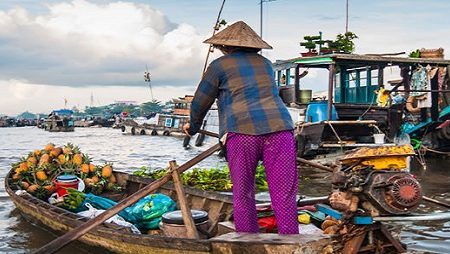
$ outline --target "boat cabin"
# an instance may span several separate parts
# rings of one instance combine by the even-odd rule
[[[279,60],[274,63],[275,79],[280,91],[280,95],[288,106],[296,108],[305,109],[303,121],[298,122],[300,127],[313,126],[321,126],[321,132],[313,134],[322,138],[312,138],[319,148],[324,139],[326,125],[330,125],[328,129],[328,138],[335,142],[334,146],[342,147],[344,144],[354,146],[359,142],[358,137],[368,137],[379,132],[385,132],[390,139],[397,135],[401,127],[407,98],[411,92],[415,91],[411,86],[412,75],[417,68],[429,66],[433,68],[445,68],[450,65],[450,60],[431,58],[414,58],[380,55],[332,54],[307,57],[301,57],[285,60]],[[312,89],[305,89],[304,78],[310,69],[325,70],[327,74],[328,85],[326,90],[321,97],[312,97]],[[448,107],[449,98],[443,91],[439,91],[437,80],[431,80],[430,92],[432,92],[430,114],[433,119],[437,119],[443,105],[438,103],[439,98],[444,98]],[[388,99],[392,94],[398,94],[403,97],[404,101],[397,102]],[[334,129],[330,124],[338,125],[342,130]],[[426,110],[422,115],[427,115]],[[368,129],[361,133],[362,129]],[[363,125],[368,128],[361,128]],[[382,94],[386,94],[383,99]],[[311,133],[305,136],[311,136]]]

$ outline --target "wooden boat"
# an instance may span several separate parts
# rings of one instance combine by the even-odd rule
[[[190,254],[201,253],[317,253],[332,242],[329,238],[322,234],[312,234],[288,235],[284,236],[276,234],[240,234],[233,232],[223,234],[207,239],[195,239],[177,238],[156,234],[134,234],[123,228],[114,224],[104,223],[85,234],[79,240],[89,245],[102,247],[111,251],[119,253],[175,253],[179,254],[186,253]],[[76,214],[50,204],[28,194],[20,195],[16,194],[15,186],[12,185],[11,172],[7,176],[5,182],[5,188],[12,200],[25,218],[58,232],[66,232],[72,230],[86,221],[86,219]],[[212,226],[207,230],[211,233],[216,233],[219,223],[229,221],[232,214],[232,198],[228,195],[204,191],[189,187],[185,187],[186,198],[191,209],[195,209],[207,211]],[[135,192],[153,181],[152,179],[140,177],[119,172],[115,172],[118,183],[125,187],[126,192],[108,195],[110,199],[120,200]],[[168,183],[160,188],[157,192],[169,195],[172,199],[177,200],[175,189],[172,183]]]
[[[63,109],[59,110],[55,110],[51,112],[51,113],[45,121],[44,125],[44,129],[47,131],[52,132],[73,132],[74,130],[74,122],[72,117],[73,111],[71,110],[66,109]]]
[[[448,79],[440,79],[443,83],[439,85],[439,75],[430,80],[429,88],[422,90],[415,88],[412,81],[412,74],[418,66],[432,66],[439,69],[440,73],[445,73],[445,69],[450,65],[450,61],[438,58],[422,58],[400,57],[385,55],[372,55],[340,54],[333,54],[278,60],[274,63],[275,79],[284,102],[291,107],[291,115],[297,126],[297,140],[299,156],[308,157],[339,152],[346,149],[378,145],[374,142],[374,134],[384,133],[388,139],[393,139],[400,133],[407,134],[415,140],[412,144],[422,145],[421,140],[425,139],[431,146],[429,150],[450,151],[450,99],[450,91],[440,87],[449,87]],[[307,83],[302,78],[308,73],[307,69],[325,70],[328,76],[328,89],[321,95],[315,95],[321,100],[312,100],[312,89],[305,89]],[[431,107],[419,109],[412,106],[416,98],[410,94],[414,92],[428,92],[431,97]],[[383,75],[389,71],[392,75],[393,69],[400,80],[389,80]],[[392,94],[392,103],[388,103],[389,94]],[[426,56],[440,55],[427,53]]]

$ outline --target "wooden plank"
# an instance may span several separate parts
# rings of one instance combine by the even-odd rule
[[[398,240],[393,238],[393,237],[389,231],[386,228],[383,224],[379,223],[377,223],[380,231],[382,231],[381,232],[391,244],[395,247],[398,252],[398,253],[402,253],[406,251],[406,250]]]
[[[357,254],[359,251],[362,243],[367,233],[368,232],[363,232],[365,233],[356,236],[346,242],[345,241],[343,252],[341,253],[352,254]]]
[[[175,160],[169,162],[170,168],[172,172],[172,178],[174,182],[180,208],[183,218],[184,224],[186,228],[187,237],[190,238],[195,239],[199,239],[199,236],[194,222],[190,208],[188,205],[180,176],[177,170],[176,171],[177,167]]]

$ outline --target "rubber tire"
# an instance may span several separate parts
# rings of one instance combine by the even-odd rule
[[[121,126],[121,131],[124,132],[126,131],[126,127],[125,126]]]
[[[154,130],[156,129],[152,130],[151,135],[153,136],[157,136],[158,134],[156,130]]]
[[[166,130],[163,132],[163,136],[170,136],[170,131]]]
[[[146,131],[145,130],[141,130],[140,133],[140,135],[146,135]]]
[[[136,133],[136,131],[134,127],[132,127],[131,130],[131,135],[135,135]]]

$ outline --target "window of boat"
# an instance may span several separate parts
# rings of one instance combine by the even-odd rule
[[[354,72],[350,72],[348,76],[348,80],[349,88],[353,88],[356,87],[356,73]]]
[[[377,86],[378,84],[378,70],[376,69],[374,69],[370,71],[371,75],[371,85],[373,86]]]
[[[341,86],[340,81],[341,80],[340,77],[340,73],[337,73],[335,76],[335,87],[338,88]]]
[[[365,71],[361,71],[360,74],[360,84],[361,88],[362,86],[366,86],[367,84],[367,72]]]

